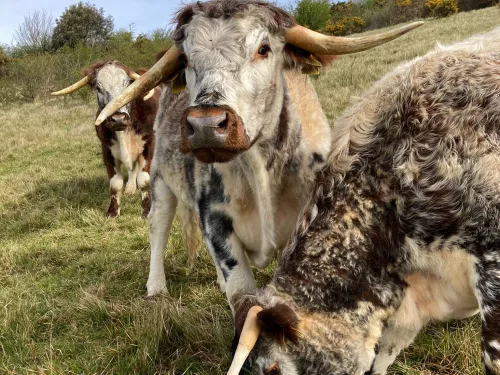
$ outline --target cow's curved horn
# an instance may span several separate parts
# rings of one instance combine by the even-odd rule
[[[249,310],[245,321],[234,357],[227,375],[238,375],[252,349],[255,345],[259,336],[261,329],[257,314],[264,309],[260,306],[252,306]]]
[[[424,22],[418,21],[383,33],[360,37],[343,37],[327,36],[298,25],[291,28],[287,31],[285,39],[290,44],[312,53],[323,55],[339,55],[353,53],[363,51],[380,45],[388,42],[424,24]]]
[[[56,92],[52,92],[51,95],[55,96],[64,95],[71,93],[83,87],[89,83],[89,76],[86,76],[77,82],[66,88]]]
[[[125,89],[122,93],[109,103],[101,112],[96,120],[95,125],[98,126],[108,117],[120,108],[129,103],[143,93],[156,87],[165,77],[169,77],[175,73],[179,67],[179,57],[182,55],[178,48],[174,46],[167,51],[164,55],[154,66],[141,76],[131,85]]]
[[[138,73],[131,71],[129,73],[129,77],[134,81],[141,77]],[[149,100],[154,94],[155,93],[155,89],[153,87],[143,99],[145,101]]]

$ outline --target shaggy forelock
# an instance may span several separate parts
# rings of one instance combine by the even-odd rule
[[[174,36],[175,41],[179,46],[185,38],[185,28],[196,14],[209,18],[217,18],[228,19],[234,17],[239,14],[245,14],[257,20],[273,34],[283,33],[285,29],[292,27],[295,23],[292,17],[287,13],[281,9],[265,2],[248,0],[214,0],[206,2],[199,2],[188,5],[180,10],[177,14],[175,20],[177,24]]]

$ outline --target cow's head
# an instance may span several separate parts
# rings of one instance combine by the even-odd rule
[[[141,76],[128,67],[115,60],[112,61],[99,61],[95,63],[89,68],[84,69],[83,73],[84,77],[79,81],[72,85],[62,90],[51,93],[55,96],[69,94],[87,85],[91,87],[96,94],[98,104],[99,112],[103,110],[107,104],[117,97],[120,94],[135,80]],[[107,126],[114,130],[122,130],[131,124],[130,109],[130,104],[128,103],[117,110],[110,116],[107,122]],[[155,93],[153,88],[143,100],[147,100]]]
[[[255,305],[245,312],[242,324],[238,325],[240,310],[236,314],[236,333],[239,340],[228,375],[250,374],[255,375],[297,375],[301,374],[362,375],[369,372],[375,357],[376,343],[381,333],[382,320],[369,309],[362,309],[354,314],[333,314],[312,312],[299,308],[294,303],[278,302],[266,307]]]
[[[182,137],[180,147],[181,152],[192,152],[201,160],[207,162],[225,162],[247,149],[264,133],[272,134],[278,123],[283,96],[278,94],[284,91],[283,69],[296,69],[305,73],[316,71],[322,56],[352,53],[368,49],[394,39],[421,24],[416,23],[382,34],[358,38],[342,38],[325,36],[297,25],[287,13],[267,3],[250,0],[214,0],[188,5],[177,14],[177,25],[174,37],[176,44],[142,77],[107,107],[96,120],[96,126],[116,110],[154,86],[166,81],[185,82],[189,93],[189,105],[181,121]]]

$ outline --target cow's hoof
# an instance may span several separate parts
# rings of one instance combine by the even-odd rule
[[[116,198],[114,197],[112,197],[107,213],[107,217],[110,218],[115,218],[119,216],[120,214],[120,207]]]
[[[163,282],[159,281],[151,281],[151,283],[148,279],[147,288],[147,298],[153,298],[157,296],[162,294],[166,294],[168,292],[166,287],[166,283],[164,280]]]

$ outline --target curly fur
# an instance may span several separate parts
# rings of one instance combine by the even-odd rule
[[[424,56],[402,65],[383,78],[349,107],[336,123],[328,167],[319,174],[314,195],[296,231],[292,244],[284,251],[272,283],[253,297],[266,311],[280,303],[292,308],[299,319],[299,340],[277,349],[272,335],[264,331],[248,362],[253,374],[261,374],[271,362],[285,365],[280,374],[384,374],[401,349],[410,344],[418,331],[430,321],[463,318],[480,311],[483,324],[482,333],[483,357],[487,374],[500,374],[500,163],[500,27],[491,32],[448,47],[440,47]]]

